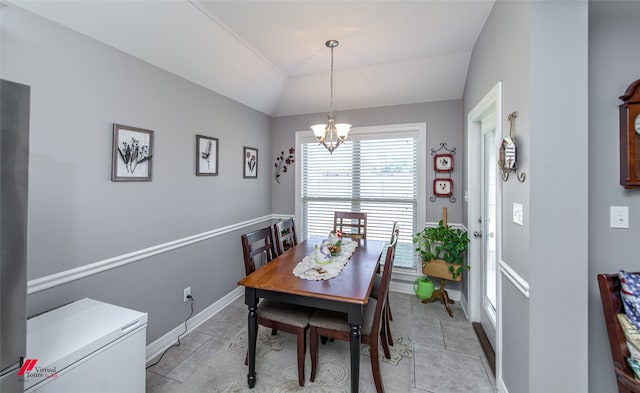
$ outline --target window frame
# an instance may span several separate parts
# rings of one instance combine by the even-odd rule
[[[416,137],[417,171],[417,186],[416,227],[420,229],[426,220],[427,181],[426,164],[426,123],[409,123],[407,124],[397,124],[377,126],[357,127],[352,128],[348,136],[348,140],[357,140],[376,139],[377,135],[380,139],[387,138]],[[301,161],[302,143],[317,143],[312,131],[297,131],[295,134],[296,158],[295,163],[295,216],[297,222],[302,222],[301,179]],[[416,273],[421,274],[421,264],[416,262],[416,272],[412,274],[408,271],[410,277],[414,277]],[[399,268],[394,271],[394,276],[401,272]]]

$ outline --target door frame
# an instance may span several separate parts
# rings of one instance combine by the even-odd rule
[[[496,117],[495,124],[496,140],[500,142],[503,138],[502,125],[502,82],[498,81],[474,107],[468,114],[467,118],[466,137],[467,142],[466,151],[466,172],[468,196],[467,217],[468,233],[482,230],[482,225],[477,220],[482,214],[480,172],[482,155],[480,151],[482,134],[480,121],[487,113],[494,112]],[[479,322],[482,310],[482,269],[472,267],[468,273],[469,315],[472,322]],[[496,381],[501,380],[502,372],[502,320],[501,313],[502,285],[501,274],[497,274],[496,289]],[[498,264],[502,259],[502,210],[501,185],[496,192],[496,211],[497,215],[496,232],[496,256]],[[482,261],[482,238],[477,239],[471,236],[469,247],[469,261]]]

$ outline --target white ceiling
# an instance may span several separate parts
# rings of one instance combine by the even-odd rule
[[[341,44],[334,50],[335,66],[335,111],[341,110],[456,99],[462,98],[471,51],[495,0],[349,1],[241,1],[182,0],[102,1],[19,0],[12,3],[94,38],[120,50],[269,115],[280,116],[329,111],[329,89],[330,50],[324,45],[327,39],[337,39]]]

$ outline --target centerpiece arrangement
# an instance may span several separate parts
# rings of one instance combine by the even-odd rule
[[[342,240],[342,234],[340,230],[335,231],[337,232],[330,232],[329,235],[327,242],[327,245],[331,255],[332,256],[334,257],[339,255],[341,250]]]
[[[316,244],[314,250],[314,259],[317,264],[324,265],[328,264],[332,262],[332,258],[339,256],[341,251],[342,239],[342,235],[340,231],[335,232],[330,232],[328,238],[321,243],[320,245]]]
[[[340,231],[330,232],[327,238],[322,240],[320,244],[315,244],[311,253],[303,258],[303,260],[297,264],[292,273],[297,277],[309,280],[328,280],[338,275],[343,269],[358,246],[358,242],[347,239],[343,239],[343,235]]]

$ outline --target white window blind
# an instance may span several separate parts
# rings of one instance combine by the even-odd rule
[[[367,238],[389,241],[394,221],[399,221],[400,233],[396,254],[395,266],[415,269],[415,262],[412,240],[413,235],[416,231],[417,209],[417,136],[387,137],[377,134],[369,136],[360,136],[354,140],[349,140],[340,146],[331,154],[321,145],[316,142],[301,143],[300,195],[302,224],[300,228],[303,238],[311,236],[326,236],[333,228],[333,211],[367,212]]]

